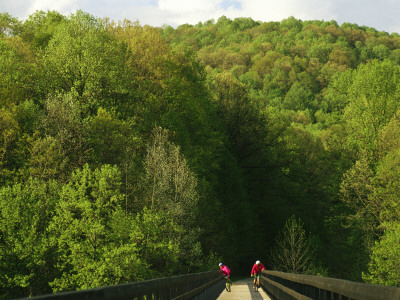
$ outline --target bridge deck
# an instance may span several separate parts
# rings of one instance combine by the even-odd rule
[[[219,300],[223,300],[227,299],[232,300],[236,300],[255,299],[253,300],[264,299],[271,300],[271,298],[260,288],[256,293],[253,289],[253,283],[251,278],[247,279],[234,282],[232,286],[231,287],[231,292],[227,292],[226,290],[216,299]]]

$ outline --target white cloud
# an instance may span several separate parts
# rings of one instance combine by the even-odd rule
[[[263,1],[253,0],[242,0],[242,14],[251,15],[254,19],[262,21],[278,21],[292,16],[296,18],[304,20],[323,19],[331,18],[332,14],[330,13],[331,1],[305,0],[301,1],[295,0],[282,0],[278,1],[270,0]]]
[[[200,13],[214,11],[218,6],[221,1],[207,0],[190,1],[186,0],[187,1],[177,0],[159,0],[158,5],[159,9],[164,10],[162,11],[172,12],[176,14],[189,13]]]
[[[336,20],[339,24],[345,22],[353,23],[391,32],[400,31],[400,0],[354,0],[350,1],[346,0],[56,0],[0,0],[0,12],[7,12],[13,16],[23,19],[37,10],[55,10],[64,15],[69,15],[79,9],[98,17],[108,17],[115,20],[129,19],[133,21],[137,20],[143,25],[160,26],[164,24],[175,26],[186,23],[194,24],[212,19],[216,20],[223,15],[229,18],[248,17],[258,21],[279,21],[291,16],[303,20]]]
[[[78,0],[56,0],[58,1],[50,0],[35,0],[29,10],[30,13],[33,13],[38,10],[43,10],[45,11],[50,10],[50,11],[54,10],[62,13],[68,15],[75,12],[79,7]]]
[[[33,1],[16,0],[12,1],[6,0],[0,0],[0,12],[4,13],[5,12],[9,13],[11,16],[19,18],[24,18],[28,16],[29,7],[32,3]]]
[[[158,9],[163,12],[170,25],[177,25],[186,23],[195,24],[200,21],[204,22],[210,19],[217,19],[223,15],[230,18],[243,17],[250,17],[258,21],[278,21],[292,16],[304,20],[320,19],[327,20],[332,20],[335,16],[331,11],[332,8],[331,1],[311,0],[305,0],[301,1],[295,0],[282,0],[278,1],[274,0],[242,0],[232,1],[230,6],[227,1],[215,0],[198,0],[200,1],[188,0],[184,1],[178,0],[158,0]]]
[[[205,21],[222,15],[226,12],[222,8],[221,3],[222,5],[222,0],[184,0],[186,1],[178,0],[158,0],[158,8],[159,12],[162,12],[165,17],[165,23],[167,23],[174,26],[187,23],[194,24],[198,23],[200,21]]]
[[[50,10],[54,10],[66,15],[68,15],[74,12],[79,8],[79,4],[78,0],[59,0],[55,1],[51,0],[12,0],[14,1],[6,0],[0,0],[0,12],[7,12],[14,17],[22,19],[26,19],[30,15],[39,10],[47,11]]]

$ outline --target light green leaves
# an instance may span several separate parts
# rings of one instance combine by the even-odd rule
[[[371,261],[369,262],[368,273],[363,273],[363,279],[369,283],[393,286],[400,286],[400,225],[397,221],[396,223],[388,224],[384,234],[372,249]]]
[[[9,291],[16,290],[20,290],[20,295],[27,295],[27,290],[21,288],[30,287],[30,294],[34,294],[41,290],[43,291],[48,290],[47,283],[54,274],[52,246],[48,242],[49,237],[46,231],[53,215],[59,191],[59,186],[56,182],[42,183],[35,179],[30,179],[23,184],[16,184],[10,187],[5,187],[0,190],[0,234],[2,237],[2,242],[0,245],[0,285],[9,289]]]
[[[143,180],[145,205],[152,210],[160,211],[165,210],[169,211],[176,220],[182,221],[189,216],[193,216],[196,203],[198,201],[197,186],[197,181],[194,175],[187,165],[187,161],[181,153],[179,147],[169,142],[168,141],[168,132],[164,129],[157,127],[153,131],[153,136],[147,148],[147,154],[144,161],[145,173]]]
[[[273,268],[280,271],[292,273],[310,274],[317,275],[317,270],[315,267],[315,250],[310,238],[307,235],[303,227],[304,225],[301,219],[297,219],[294,215],[286,221],[284,226],[275,240],[275,247],[271,254],[271,260]]]
[[[72,176],[71,181],[62,187],[60,194],[60,200],[57,206],[54,217],[49,227],[52,239],[52,243],[57,249],[57,268],[60,274],[50,283],[54,291],[73,289],[82,289],[146,279],[156,276],[169,275],[176,269],[176,264],[180,253],[179,242],[181,231],[169,212],[153,211],[145,209],[137,214],[127,213],[122,206],[124,202],[124,195],[120,192],[121,176],[118,168],[105,165],[98,169],[92,170],[87,165],[81,170],[77,170]]]
[[[47,48],[44,58],[44,77],[43,86],[46,90],[50,91],[77,92],[83,114],[95,113],[100,105],[107,107],[109,104],[105,97],[110,95],[112,91],[119,90],[119,83],[122,77],[122,58],[119,54],[119,50],[114,40],[111,36],[104,28],[99,20],[87,14],[78,11],[76,15],[72,15],[69,21],[63,23],[57,29]]]
[[[349,132],[349,143],[360,150],[364,149],[369,153],[374,154],[377,150],[377,140],[379,132],[390,120],[394,115],[400,106],[400,92],[399,88],[400,84],[400,71],[398,67],[387,61],[382,63],[378,62],[362,65],[358,68],[348,94],[350,102],[345,111],[345,117]]]

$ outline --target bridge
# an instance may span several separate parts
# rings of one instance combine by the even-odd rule
[[[230,293],[225,290],[225,281],[221,271],[212,271],[144,281],[98,288],[32,297],[23,299],[38,300],[65,300],[69,299],[82,300],[180,300],[192,299],[196,300],[253,299],[288,300],[298,299],[303,300],[377,300],[400,300],[400,288],[359,283],[350,281],[316,276],[295,274],[264,270],[261,279],[262,288],[257,292],[253,291],[251,279],[234,282]]]

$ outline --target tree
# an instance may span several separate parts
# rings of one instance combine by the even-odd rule
[[[128,157],[127,149],[132,148],[132,141],[134,140],[132,132],[126,123],[118,119],[115,114],[110,113],[103,108],[99,108],[97,115],[88,121],[88,146],[90,149],[91,162],[99,164],[116,164],[121,166]]]
[[[59,140],[51,136],[47,136],[43,138],[38,138],[32,142],[32,146],[30,150],[30,159],[27,165],[29,175],[44,180],[56,179],[60,179],[64,180],[67,175],[66,168],[69,172],[68,163],[68,159],[62,146]]]
[[[120,243],[112,238],[112,224],[117,225],[115,218],[125,214],[121,208],[124,198],[120,191],[121,182],[120,173],[117,167],[105,165],[100,169],[92,170],[86,164],[82,170],[78,169],[72,174],[71,180],[62,187],[59,201],[56,207],[55,212],[48,229],[51,235],[51,244],[57,248],[57,265],[58,273],[50,284],[54,291],[88,288],[118,283],[124,278],[130,278],[131,273],[124,274],[120,268],[124,268],[122,263],[138,268],[140,274],[145,268],[135,254],[136,248],[128,243]],[[124,220],[120,221],[124,224]]]
[[[19,34],[21,23],[18,19],[11,16],[10,14],[6,13],[0,13],[0,35],[1,37],[8,36],[14,36]]]
[[[43,50],[47,47],[50,41],[57,30],[57,27],[62,23],[66,21],[66,17],[65,17],[56,11],[37,11],[29,16],[23,24],[21,35],[23,39],[29,42],[33,47]]]
[[[144,164],[145,172],[143,180],[144,191],[142,199],[146,201],[141,205],[148,207],[151,211],[158,211],[167,210],[179,222],[186,222],[195,215],[195,210],[198,199],[197,188],[197,180],[195,176],[188,166],[186,160],[180,152],[179,147],[168,141],[168,131],[157,126],[153,131],[153,136],[147,148],[147,153],[144,160]]]
[[[315,45],[308,48],[307,53],[307,57],[311,59],[314,58],[318,59],[319,62],[324,64],[327,63],[331,53],[333,46],[330,44],[324,43],[320,43]]]
[[[355,56],[353,52],[350,49],[342,47],[335,47],[329,55],[329,60],[327,64],[332,68],[336,69],[337,71],[342,72],[346,70],[351,67],[354,64],[355,60]]]
[[[71,16],[69,20],[59,25],[46,50],[43,59],[43,80],[41,84],[43,90],[48,93],[61,92],[67,93],[71,92],[76,94],[83,116],[95,114],[100,106],[105,108],[109,108],[114,104],[115,94],[122,93],[124,89],[125,80],[124,71],[124,62],[122,53],[115,40],[105,29],[100,20],[88,14],[78,11],[76,14]]]
[[[348,142],[351,147],[359,150],[366,149],[370,155],[376,155],[377,149],[378,136],[380,131],[391,119],[400,107],[399,77],[400,72],[399,67],[388,61],[383,62],[374,62],[359,66],[356,73],[348,94],[350,101],[345,111],[345,117],[349,134]]]
[[[300,20],[296,19],[292,16],[288,17],[290,18],[283,19],[280,23],[281,30],[282,29],[288,29],[297,32],[301,31],[303,27],[303,22]]]
[[[215,99],[219,115],[222,120],[228,135],[230,144],[230,149],[239,160],[247,158],[255,155],[262,139],[264,119],[266,117],[257,111],[255,104],[251,103],[247,91],[246,86],[234,77],[232,73],[226,72],[216,75],[213,79]]]
[[[387,125],[383,127],[379,134],[378,146],[379,150],[379,158],[381,158],[393,151],[397,151],[400,147],[400,109],[387,124]]]
[[[275,246],[271,253],[270,257],[272,266],[275,270],[292,273],[313,274],[315,271],[315,251],[312,246],[310,238],[308,238],[304,229],[303,228],[303,222],[299,219],[297,219],[294,215],[288,219],[281,231],[275,240]]]
[[[80,108],[77,95],[73,93],[67,93],[54,96],[49,96],[45,102],[44,114],[41,119],[41,129],[38,134],[35,134],[32,145],[30,160],[28,164],[31,172],[42,177],[49,175],[47,178],[56,178],[65,182],[75,168],[79,168],[83,166],[87,160],[88,147],[86,139],[87,135],[87,128],[85,127]]]
[[[53,217],[60,189],[58,184],[54,181],[44,183],[35,178],[29,178],[25,183],[15,183],[11,186],[0,189],[0,233],[1,237],[0,246],[0,296],[8,298],[25,297],[48,293],[50,289],[48,282],[56,275],[55,264],[55,254],[54,249],[49,242],[49,236],[47,229]]]
[[[174,217],[168,211],[151,211],[146,208],[134,217],[132,216],[131,222],[132,226],[129,233],[130,241],[138,253],[142,264],[147,267],[147,270],[135,271],[140,278],[145,278],[164,277],[179,273],[185,272],[182,266],[189,260],[194,257],[185,257],[190,254],[185,251],[186,245],[182,241],[182,236],[190,235],[190,232],[185,231],[181,226],[174,221]],[[123,233],[126,229],[120,228]],[[195,260],[191,263],[195,264]]]
[[[376,174],[373,181],[374,187],[374,194],[369,198],[373,199],[376,204],[379,215],[379,222],[380,224],[400,222],[400,213],[398,209],[400,202],[399,194],[400,182],[399,178],[400,172],[400,161],[399,157],[400,149],[392,151],[382,158],[377,166]]]
[[[283,107],[287,109],[296,110],[294,111],[300,110],[304,110],[308,109],[313,110],[314,108],[313,101],[313,97],[312,93],[307,87],[303,87],[299,82],[295,82],[286,94],[283,103]]]
[[[380,44],[378,45],[373,47],[372,50],[373,53],[375,57],[383,61],[384,60],[389,58],[391,53],[390,49],[386,46],[384,44]]]
[[[177,267],[182,272],[186,272],[199,270],[203,270],[204,259],[210,254],[212,249],[205,249],[204,252],[200,241],[200,237],[203,232],[204,228],[214,228],[217,221],[210,218],[209,211],[215,216],[217,207],[213,206],[212,208],[206,206],[212,204],[217,205],[216,200],[206,193],[210,193],[210,188],[208,185],[213,183],[203,182],[202,191],[204,196],[210,197],[212,199],[203,199],[201,203],[197,176],[189,166],[187,160],[180,151],[180,148],[168,140],[169,136],[169,132],[161,127],[155,127],[152,132],[152,136],[147,147],[147,152],[143,162],[144,166],[144,173],[137,187],[141,191],[140,195],[137,199],[137,207],[146,207],[152,213],[158,213],[164,211],[169,211],[168,217],[183,231],[177,236],[180,246],[180,251],[178,256],[180,263]]]
[[[367,243],[370,244],[373,242],[373,238],[379,220],[380,208],[380,202],[370,196],[372,196],[374,188],[373,183],[374,172],[371,168],[369,159],[364,156],[353,165],[344,175],[340,186],[341,200],[351,209],[351,213],[349,213],[348,217],[351,223],[366,234]]]
[[[326,112],[332,114],[336,114],[340,118],[343,114],[345,109],[349,102],[348,91],[352,84],[355,71],[350,69],[342,73],[336,73],[332,78],[332,80],[329,85],[326,89],[323,95],[324,98],[319,107]]]
[[[389,224],[386,224],[386,228],[383,236],[375,244],[372,249],[371,259],[368,265],[368,272],[363,273],[363,278],[367,283],[394,286],[400,286],[400,235],[400,224],[397,222]]]
[[[243,74],[240,77],[239,75],[239,80],[244,83],[248,86],[254,89],[257,89],[261,90],[263,86],[262,80],[260,76],[256,72],[252,71],[250,71]]]
[[[192,236],[189,230],[176,222],[176,212],[163,211],[145,208],[135,213],[124,209],[125,196],[120,191],[122,184],[121,173],[116,166],[104,165],[100,168],[93,170],[86,164],[82,170],[77,170],[73,173],[69,182],[62,186],[59,202],[56,207],[54,216],[49,226],[49,231],[51,235],[51,244],[57,248],[57,264],[58,274],[50,283],[54,291],[58,291],[74,289],[84,289],[117,284],[163,276],[170,276],[182,271],[183,262],[190,253],[186,252],[188,245],[196,249],[197,245],[195,241],[191,244],[185,242],[184,237]],[[202,257],[202,251],[195,258]]]
[[[116,41],[126,43],[129,51],[127,57],[126,63],[131,72],[141,80],[151,79],[154,83],[163,78],[164,69],[159,65],[164,63],[169,51],[167,44],[163,40],[158,30],[149,26],[142,26],[137,22],[132,22],[125,20],[124,22],[108,24],[108,31],[115,37]]]
[[[32,96],[32,91],[35,89],[32,83],[35,79],[36,69],[30,60],[31,51],[24,44],[19,37],[4,39],[0,37],[0,99],[2,100],[0,103],[0,108],[15,105],[17,105],[24,100]]]
[[[252,66],[252,71],[256,72],[263,78],[268,74],[272,73],[273,70],[275,65],[275,61],[276,61],[284,56],[284,55],[276,51],[268,51],[265,55],[265,56],[255,61],[254,62]]]
[[[16,149],[15,145],[17,145],[20,133],[20,128],[18,122],[16,118],[16,107],[14,104],[11,109],[0,108],[0,169],[1,177],[0,182],[4,183],[9,180],[14,176],[13,174],[17,166],[15,159],[15,155]]]

